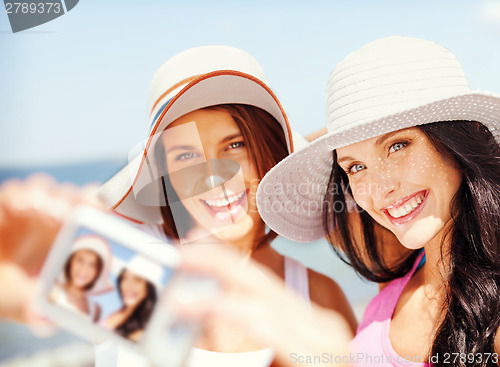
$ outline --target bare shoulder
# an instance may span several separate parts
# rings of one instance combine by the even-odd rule
[[[137,330],[129,335],[128,338],[132,340],[133,341],[138,342],[142,335],[143,334],[143,330],[141,329],[139,330]]]
[[[348,301],[341,287],[333,279],[308,268],[309,286],[310,300],[323,307],[337,311],[345,318],[351,328],[351,331],[355,334],[357,327],[357,321],[351,306]]]
[[[121,312],[117,311],[108,316],[104,321],[104,324],[107,328],[112,329],[113,329],[119,325],[123,318],[120,313]]]

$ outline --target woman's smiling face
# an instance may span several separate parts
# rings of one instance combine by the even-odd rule
[[[123,302],[126,306],[133,307],[137,306],[141,302],[147,297],[147,281],[142,277],[128,270],[124,270],[119,286]]]
[[[70,275],[71,283],[75,286],[83,289],[93,282],[98,275],[98,271],[99,267],[98,262],[98,255],[94,251],[82,249],[75,252],[71,258],[70,271]]]
[[[226,240],[241,238],[253,229],[255,225],[261,221],[255,205],[256,183],[259,179],[255,165],[241,132],[233,118],[228,112],[213,110],[197,110],[181,117],[173,122],[162,134],[161,141],[164,147],[167,171],[170,182],[181,202],[200,227],[209,233]],[[175,207],[169,203],[174,212]]]
[[[420,129],[414,127],[393,132],[337,149],[337,163],[347,173],[355,201],[377,222],[392,232],[404,246],[410,249],[421,248],[438,235],[451,219],[450,204],[462,181],[462,176],[457,164],[452,158],[437,151],[434,145]]]

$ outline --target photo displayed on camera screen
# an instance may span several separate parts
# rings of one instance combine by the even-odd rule
[[[145,254],[140,253],[129,247],[82,227],[75,237],[58,275],[48,292],[47,298],[50,303],[61,307],[62,312],[70,312],[83,320],[135,342],[141,339],[160,297],[162,291],[172,278],[174,270],[161,264]]]

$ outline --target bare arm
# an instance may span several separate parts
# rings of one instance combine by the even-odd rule
[[[211,275],[219,280],[223,286],[223,291],[213,298],[201,300],[177,300],[176,309],[182,318],[199,321],[214,318],[222,319],[233,324],[235,328],[263,343],[274,347],[279,364],[298,366],[290,361],[291,353],[318,355],[325,352],[341,355],[348,353],[348,344],[352,336],[351,328],[343,316],[337,312],[312,304],[312,307],[293,291],[288,290],[282,281],[268,269],[254,261],[243,261],[233,249],[222,246],[189,245],[180,247],[183,257],[183,267],[186,271]],[[227,289],[237,289],[238,292],[226,292]]]

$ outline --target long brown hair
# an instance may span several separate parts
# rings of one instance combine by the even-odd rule
[[[150,319],[157,301],[158,296],[154,285],[150,282],[146,280],[145,282],[146,292],[146,296],[134,308],[128,317],[120,324],[115,328],[115,332],[125,337],[129,338],[134,332],[145,329]],[[116,287],[119,293],[120,298],[123,304],[123,298],[121,286],[124,276],[126,270],[122,270],[118,277],[116,282],[117,286]],[[126,308],[125,303],[120,310],[125,310]]]
[[[278,121],[267,112],[257,107],[241,104],[222,104],[203,108],[203,110],[220,111],[229,113],[242,133],[243,139],[248,148],[260,179],[274,166],[280,161],[288,155],[287,145],[284,132]],[[178,233],[171,210],[166,199],[167,205],[160,207],[163,220],[162,228],[167,236],[178,239],[187,233]],[[176,209],[176,219],[191,224],[185,227],[190,228],[194,224],[192,219],[187,210],[180,211]],[[157,162],[163,162],[165,154],[162,144],[157,144],[156,152]],[[272,240],[276,237],[276,233],[271,231],[265,235],[265,237],[259,240],[259,245]],[[169,179],[162,176],[162,185],[169,188],[163,191],[173,192]],[[170,198],[170,200],[178,201],[178,198]]]

